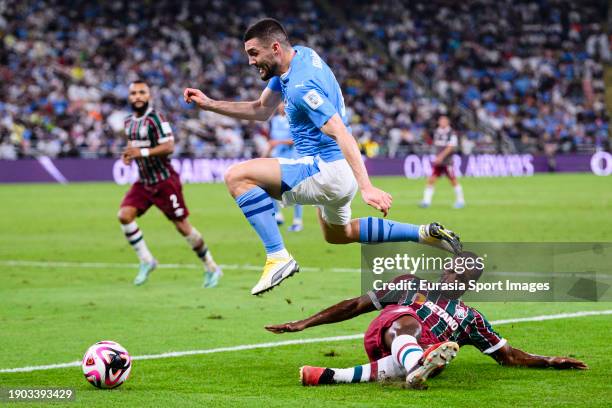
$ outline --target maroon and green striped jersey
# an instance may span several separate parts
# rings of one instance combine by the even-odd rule
[[[442,296],[440,292],[424,290],[380,290],[367,292],[373,303],[379,310],[391,305],[399,305],[407,307],[407,311],[414,312],[420,321],[424,330],[429,330],[438,341],[456,341],[460,346],[469,344],[476,347],[485,354],[491,354],[507,343],[493,328],[484,315],[474,308],[467,305],[459,299],[450,300]],[[393,279],[394,284],[404,281],[417,281],[422,280],[414,275],[403,275]]]
[[[172,141],[174,138],[170,124],[166,121],[162,115],[150,107],[142,116],[138,117],[133,114],[127,117],[124,123],[125,132],[130,146],[141,148],[153,148],[162,143]],[[150,156],[137,158],[136,161],[138,168],[140,181],[147,185],[152,185],[168,179],[174,172],[169,156]]]
[[[433,141],[433,145],[435,149],[435,155],[439,154],[449,146],[453,148],[454,152],[458,147],[458,141],[459,139],[457,135],[451,127],[443,128],[439,127],[434,131]],[[446,166],[453,164],[453,152],[445,157],[441,164],[441,165]]]

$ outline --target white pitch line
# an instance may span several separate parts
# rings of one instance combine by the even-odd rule
[[[12,260],[0,260],[0,266],[6,266],[17,267],[22,266],[48,268],[82,268],[105,269],[129,269],[138,268],[138,263],[116,263],[94,262],[73,262],[51,261],[34,261]],[[203,265],[191,264],[170,263],[168,264],[158,264],[157,268],[164,269],[203,269]],[[251,270],[260,271],[262,266],[246,264],[220,264],[221,268],[229,270]],[[310,267],[300,267],[301,271],[314,272],[323,270],[322,268]],[[330,268],[330,270],[339,269],[339,270],[344,268]],[[354,272],[359,272],[359,269],[354,269]]]
[[[199,355],[257,349],[264,348],[272,348],[292,345],[318,343],[333,342],[360,339],[365,336],[362,334],[340,336],[290,340],[233,346],[209,349],[181,351],[137,356],[132,357],[135,360],[145,360],[170,358],[195,355]],[[499,320],[490,322],[493,325],[501,325],[514,323],[540,321],[602,315],[608,315],[612,314],[612,310],[600,310],[598,311],[581,311],[577,312],[535,316],[530,317]],[[61,368],[77,367],[81,365],[81,361],[75,361],[71,362],[47,365],[32,366],[4,369],[0,369],[0,373],[13,373],[28,372]]]
[[[549,315],[545,315],[530,317],[521,318],[505,319],[490,322],[492,324],[499,325],[517,323],[525,322],[542,321],[560,319],[580,317],[603,315],[608,315],[612,314],[612,310],[597,310],[593,311],[582,311],[578,312],[564,313]]]
[[[33,261],[15,260],[0,260],[0,266],[6,266],[17,267],[22,266],[47,268],[51,267],[60,268],[81,268],[104,269],[133,269],[138,268],[138,264],[134,263],[116,263],[94,262]],[[581,273],[554,273],[522,272],[518,271],[514,272],[495,271],[486,273],[490,276],[538,277],[559,277],[563,278],[572,277],[577,274],[580,276],[586,276]],[[309,267],[304,267],[300,266],[300,270],[304,272],[315,272],[328,271],[338,273],[362,273],[360,268],[333,267],[331,268]],[[227,270],[239,270],[260,271],[263,266],[248,264],[220,264],[221,268]],[[194,269],[201,270],[203,265],[193,264],[168,263],[170,264],[158,264],[157,268],[162,269]],[[601,274],[597,274],[597,280],[607,280],[612,279],[612,276]]]

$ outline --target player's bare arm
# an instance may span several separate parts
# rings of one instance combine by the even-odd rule
[[[368,295],[362,295],[362,296],[342,301],[307,318],[302,320],[275,325],[269,325],[265,327],[267,330],[278,334],[288,332],[294,332],[301,331],[307,328],[325,324],[335,323],[351,319],[362,314],[377,310]]]
[[[356,142],[342,121],[339,115],[336,113],[329,119],[321,129],[326,134],[336,140],[345,158],[353,171],[361,192],[363,200],[369,205],[382,212],[386,217],[392,203],[392,196],[384,191],[377,188],[372,185]]]
[[[532,354],[523,351],[506,344],[504,346],[492,354],[492,357],[500,364],[504,366],[520,366],[532,368],[545,368],[566,369],[588,369],[588,366],[582,361],[568,357],[544,356]]]
[[[269,145],[273,148],[279,145],[292,145],[295,143],[291,140],[289,139],[287,140],[271,140],[269,141]]]
[[[453,153],[454,149],[454,147],[449,145],[444,148],[436,157],[433,164],[436,165],[440,165],[447,157]]]
[[[122,159],[125,164],[130,164],[132,160],[142,157],[157,156],[166,156],[171,155],[174,151],[174,140],[169,140],[152,148],[141,148],[130,146],[126,147],[122,153]]]
[[[186,88],[183,95],[186,103],[196,103],[198,107],[204,110],[213,112],[238,119],[246,120],[265,121],[271,117],[281,100],[281,93],[274,92],[267,88],[263,91],[259,99],[254,101],[236,102],[214,100],[208,97],[205,93],[198,89],[192,88]]]

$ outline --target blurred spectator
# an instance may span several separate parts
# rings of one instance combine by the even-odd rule
[[[443,0],[334,3],[353,23],[346,27],[312,1],[284,2],[269,0],[224,2],[220,0],[111,2],[45,0],[0,2],[0,158],[12,159],[39,155],[81,157],[118,156],[124,143],[123,120],[127,113],[127,84],[137,77],[145,77],[151,85],[155,105],[177,129],[176,155],[195,157],[251,157],[259,155],[267,133],[266,124],[234,120],[198,110],[182,102],[182,88],[196,85],[214,98],[256,99],[265,85],[246,61],[241,36],[248,24],[267,15],[280,16],[294,42],[315,48],[332,68],[342,86],[354,136],[369,156],[392,156],[428,152],[427,136],[438,113],[448,114],[462,136],[462,146],[474,152],[494,152],[499,148],[498,137],[513,140],[518,149],[541,152],[551,143],[560,152],[601,148],[607,144],[608,120],[605,111],[602,61],[610,60],[609,39],[602,31],[606,11],[595,1],[581,2],[579,6],[563,1],[472,1],[457,3]],[[357,27],[387,47],[387,53],[359,35]],[[478,127],[470,130],[465,108],[475,116]],[[427,89],[416,86],[411,77],[426,78]],[[395,69],[394,63],[401,64],[410,77]]]
[[[464,106],[473,112],[479,124],[496,135],[512,141],[520,149],[542,151],[542,146],[555,146],[554,151],[589,150],[608,147],[608,118],[605,109],[603,63],[610,61],[610,43],[602,28],[608,13],[607,2],[595,0],[576,2],[561,0],[538,1],[524,0],[477,1],[457,2],[438,0],[404,2],[395,0],[382,2],[359,1],[348,9],[350,19],[359,21],[369,35],[386,45],[390,56],[401,63],[405,69],[425,82],[428,88],[449,106]],[[475,138],[476,145],[483,143],[488,133],[482,132]],[[546,147],[544,153],[549,154],[551,147]]]

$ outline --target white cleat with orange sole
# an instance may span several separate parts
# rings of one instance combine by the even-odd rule
[[[450,341],[441,343],[429,348],[422,357],[422,363],[410,372],[406,378],[406,388],[417,389],[427,389],[426,379],[437,370],[442,369],[452,361],[456,356],[460,346],[454,342]]]

